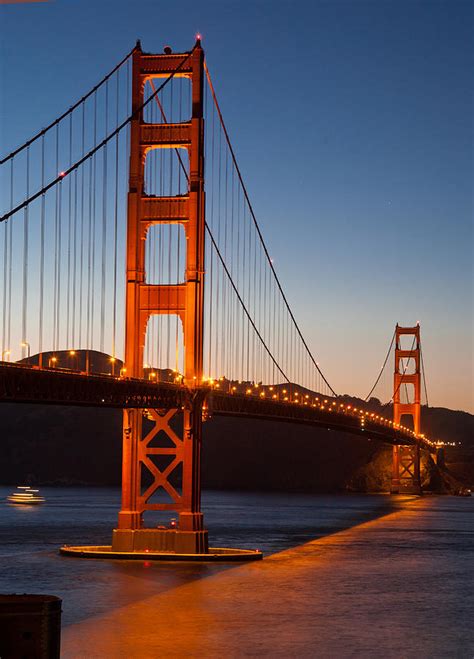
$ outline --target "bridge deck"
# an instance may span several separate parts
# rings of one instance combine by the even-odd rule
[[[320,406],[301,403],[292,403],[269,399],[263,399],[259,396],[228,393],[212,390],[208,387],[192,390],[177,384],[86,373],[64,369],[47,369],[8,363],[0,361],[0,402],[33,403],[61,405],[118,408],[162,408],[181,407],[195,395],[200,395],[206,399],[205,405],[208,416],[217,415],[272,420],[310,425],[361,435],[392,444],[418,444],[423,448],[433,451],[434,447],[426,438],[416,437],[411,433],[394,427],[387,421],[383,421],[374,414],[367,412],[362,415],[361,411],[339,403],[334,399],[328,400],[328,404]]]

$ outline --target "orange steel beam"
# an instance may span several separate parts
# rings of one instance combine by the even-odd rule
[[[123,433],[122,505],[119,515],[118,528],[114,533],[114,542],[122,548],[133,549],[133,532],[143,529],[143,514],[148,510],[176,510],[179,514],[178,532],[182,532],[186,551],[200,553],[207,550],[207,537],[200,508],[200,460],[202,425],[202,397],[196,388],[202,384],[203,352],[204,239],[204,180],[203,51],[198,40],[190,54],[147,55],[137,48],[133,55],[132,72],[132,110],[134,117],[131,122],[126,265],[127,273],[126,282],[125,363],[128,375],[133,378],[143,378],[143,357],[147,324],[151,315],[164,314],[178,314],[183,324],[184,350],[184,381],[189,393],[186,404],[179,408],[148,410],[147,417],[154,427],[144,434],[143,410],[124,410]],[[184,282],[174,285],[156,285],[147,283],[145,268],[145,244],[150,225],[180,223],[186,234],[186,256]],[[190,79],[192,94],[192,111],[190,121],[170,124],[146,124],[141,109],[144,99],[144,88],[147,80],[168,76],[179,66],[176,76]],[[189,156],[188,194],[174,197],[151,196],[144,193],[145,162],[148,152],[156,148],[187,148]],[[168,503],[155,502],[151,499],[159,490],[167,495]],[[155,456],[170,456],[166,467],[159,463]],[[181,488],[172,478],[181,470]],[[155,445],[160,437],[166,439],[165,446]]]
[[[416,435],[420,435],[421,405],[420,337],[420,328],[419,324],[413,327],[401,327],[397,323],[396,327],[393,409],[393,424],[399,424],[402,416],[407,415],[413,418],[413,429]],[[393,445],[391,493],[402,493],[421,494],[420,465],[420,447],[418,443],[413,445]],[[401,403],[401,387],[406,384],[413,385],[414,394],[412,403]],[[413,358],[415,368],[414,373],[407,374],[401,365],[404,358]],[[409,350],[401,348],[400,337],[403,335],[413,336],[413,347]]]

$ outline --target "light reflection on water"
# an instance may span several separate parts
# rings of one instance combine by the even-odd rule
[[[203,498],[203,507],[212,545],[262,549],[267,555],[306,543],[380,518],[381,524],[366,525],[364,533],[353,533],[349,547],[344,549],[344,569],[353,575],[343,589],[347,602],[354,598],[354,617],[364,611],[364,590],[379,593],[380,598],[398,597],[406,604],[406,620],[421,615],[419,601],[413,597],[414,589],[428,591],[426,605],[433,618],[434,631],[448,644],[452,656],[467,657],[466,631],[474,619],[474,564],[474,500],[448,497],[426,498],[414,504],[410,497],[292,495],[253,493],[205,492]],[[109,544],[119,505],[119,491],[114,489],[42,488],[47,504],[36,507],[13,507],[2,503],[12,488],[0,488],[0,592],[41,592],[59,595],[63,600],[63,624],[67,625],[232,568],[225,565],[84,560],[60,557],[56,551],[61,544]],[[413,571],[398,580],[386,573],[386,556],[392,556],[395,571],[398,558],[409,561]],[[333,574],[330,588],[331,596],[344,585]],[[388,517],[382,525],[385,516],[397,510],[402,511],[403,529],[398,522],[399,516]],[[426,565],[436,566],[426,576]],[[389,576],[391,593],[386,592]],[[419,583],[419,573],[423,573],[423,583]],[[324,554],[324,544],[317,552]],[[454,631],[459,624],[459,638]],[[337,548],[337,535],[332,544]]]

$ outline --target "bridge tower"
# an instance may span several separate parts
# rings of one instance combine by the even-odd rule
[[[421,406],[420,402],[421,390],[420,349],[420,327],[418,323],[415,327],[401,327],[397,323],[395,333],[395,358],[393,408],[393,424],[399,424],[403,416],[411,416],[413,421],[413,429],[416,434],[420,434],[420,418]],[[418,444],[412,445],[393,445],[391,493],[421,494],[420,465],[420,449]],[[401,394],[402,386],[407,384],[413,387],[413,396],[410,403],[401,403]],[[413,344],[411,349],[402,349],[400,338],[403,335],[413,336]],[[404,359],[414,359],[414,373],[408,373],[402,366],[402,361]]]
[[[113,549],[119,551],[150,550],[183,553],[204,553],[208,551],[208,541],[200,506],[200,463],[202,412],[202,395],[195,386],[202,381],[203,347],[204,238],[204,177],[203,52],[199,39],[191,53],[174,54],[167,52],[158,55],[142,53],[139,41],[133,55],[132,92],[132,109],[126,255],[126,285],[125,364],[127,377],[142,378],[145,338],[148,320],[154,314],[177,314],[182,322],[184,346],[184,383],[187,393],[183,408],[150,409],[145,413],[153,425],[145,433],[144,410],[123,410],[122,502],[117,528],[113,533]],[[150,226],[158,224],[163,226],[172,223],[183,225],[186,237],[185,280],[175,285],[149,284],[145,271],[145,246]],[[145,123],[143,117],[144,89],[146,81],[153,78],[168,78],[174,70],[175,76],[190,79],[192,102],[190,121],[171,124]],[[187,149],[189,156],[189,186],[187,195],[168,197],[145,194],[144,179],[147,154],[154,148]],[[144,528],[143,513],[153,511],[176,511],[179,515],[177,529],[169,530]]]

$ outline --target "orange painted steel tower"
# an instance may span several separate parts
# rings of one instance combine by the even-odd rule
[[[394,380],[393,413],[393,424],[399,424],[404,415],[411,416],[413,420],[413,429],[416,434],[420,435],[420,417],[421,407],[420,403],[421,389],[420,350],[420,327],[418,323],[415,327],[401,327],[397,324],[395,332],[395,357]],[[421,494],[420,465],[420,449],[419,445],[393,445],[391,493]],[[401,386],[407,384],[413,387],[412,403],[401,403]],[[401,349],[400,337],[403,335],[413,336],[413,347],[409,350]],[[402,359],[414,359],[414,372],[409,374],[402,366]]]
[[[202,425],[202,394],[196,386],[202,384],[203,340],[204,249],[204,158],[203,69],[204,55],[199,39],[190,53],[153,55],[143,53],[139,42],[133,54],[132,107],[127,233],[126,324],[125,363],[127,377],[142,378],[145,337],[148,319],[154,314],[177,314],[182,322],[184,341],[184,384],[187,389],[186,403],[181,408],[146,410],[147,420],[144,424],[144,410],[123,410],[122,504],[117,527],[113,533],[113,550],[124,551],[145,550],[184,553],[207,553],[208,539],[200,509],[200,460]],[[145,247],[149,226],[171,224],[183,225],[186,238],[186,256],[184,281],[175,285],[148,284],[145,269]],[[167,78],[175,71],[174,77],[189,78],[192,89],[191,120],[179,123],[146,124],[143,119],[144,88],[147,80],[154,78]],[[148,152],[154,148],[187,149],[189,156],[189,186],[187,194],[171,197],[146,195],[144,191],[145,164]],[[178,511],[179,519],[176,529],[152,529],[143,527],[143,513],[152,510]],[[152,497],[165,494],[167,502],[157,501]],[[145,432],[145,426],[151,419],[152,427]]]

